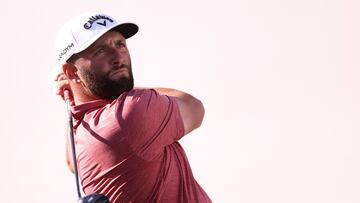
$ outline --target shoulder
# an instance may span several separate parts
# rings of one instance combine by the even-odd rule
[[[144,89],[133,89],[127,92],[126,92],[119,96],[118,100],[131,99],[145,99],[155,95],[159,95],[159,94],[156,90],[152,89],[148,89],[142,88]]]
[[[168,100],[171,98],[169,97],[161,94],[154,89],[134,89],[130,91],[125,93],[118,98],[118,102],[126,102],[127,104],[130,103],[139,103],[149,101],[155,101]]]
[[[156,90],[152,89],[133,89],[133,90],[126,92],[119,96],[117,100],[113,101],[116,103],[114,103],[117,109],[117,112],[121,112],[124,116],[129,114],[130,113],[142,113],[152,111],[159,111],[160,109],[165,107],[172,103],[171,98],[167,96],[159,94]]]

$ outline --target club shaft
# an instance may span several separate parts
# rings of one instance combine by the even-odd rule
[[[76,186],[77,188],[78,198],[81,198],[80,184],[79,181],[78,171],[76,159],[75,143],[74,139],[73,128],[73,122],[71,110],[70,105],[70,95],[69,90],[64,90],[64,96],[66,103],[67,110],[68,116],[68,121],[69,135],[69,139],[71,151],[73,166],[75,178]]]

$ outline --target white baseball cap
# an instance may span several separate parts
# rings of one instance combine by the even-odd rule
[[[58,34],[56,38],[56,48],[57,60],[59,65],[64,64],[71,56],[84,50],[87,48],[99,38],[107,32],[113,30],[120,32],[126,39],[136,34],[138,30],[138,25],[131,23],[120,23],[110,16],[109,15],[96,13],[88,12],[76,16],[63,25]]]

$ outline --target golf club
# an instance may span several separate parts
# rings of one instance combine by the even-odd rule
[[[82,197],[80,190],[80,186],[78,172],[76,159],[75,146],[73,131],[73,123],[71,110],[70,105],[70,91],[66,89],[64,91],[64,98],[66,102],[67,111],[68,115],[69,138],[71,150],[73,166],[76,184],[78,197],[78,203],[110,203],[108,199],[103,195],[96,193],[95,193]]]

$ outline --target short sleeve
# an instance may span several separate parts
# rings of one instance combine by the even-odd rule
[[[177,103],[173,98],[163,95],[152,89],[142,89],[140,90],[132,90],[125,95],[118,104],[117,111],[117,117],[121,130],[126,137],[125,139],[132,150],[139,156],[146,160],[150,161],[160,156],[163,152],[165,147],[177,141],[184,136],[184,126]]]

